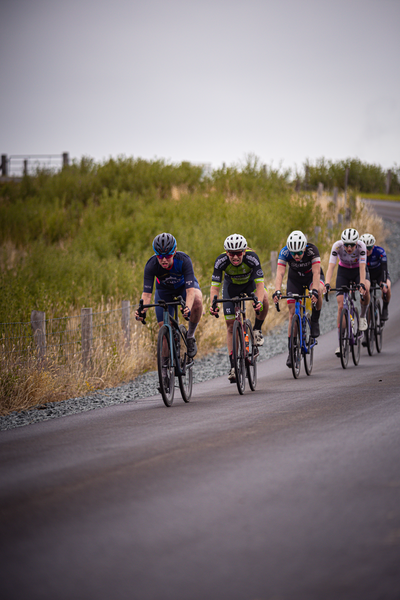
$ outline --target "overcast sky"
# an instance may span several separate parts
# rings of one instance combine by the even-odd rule
[[[180,162],[211,163],[212,167],[242,162],[247,154],[254,154],[269,166],[300,167],[305,160],[358,158],[388,168],[400,162],[400,0],[0,0],[0,104],[1,108],[0,147],[1,154],[54,154],[68,151],[73,159],[87,155],[98,161],[121,155]]]

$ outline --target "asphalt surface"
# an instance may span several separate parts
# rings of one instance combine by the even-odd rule
[[[7,599],[112,599],[175,600],[199,599],[298,600],[398,600],[400,596],[400,359],[400,284],[396,284],[390,306],[390,319],[385,327],[382,353],[369,357],[363,348],[360,364],[343,370],[333,352],[338,342],[335,330],[319,338],[312,375],[294,380],[282,354],[260,364],[258,390],[240,395],[224,376],[195,386],[192,401],[187,405],[177,397],[171,410],[163,406],[158,395],[136,404],[123,404],[3,432],[0,436],[0,548],[1,598]]]

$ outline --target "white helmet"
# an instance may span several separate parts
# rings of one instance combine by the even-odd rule
[[[356,244],[359,238],[359,234],[357,230],[353,228],[348,228],[344,230],[343,231],[341,235],[341,239],[344,243],[345,244]]]
[[[225,239],[224,244],[224,249],[227,251],[245,251],[247,247],[247,242],[245,238],[241,235],[237,234],[232,234]]]
[[[307,245],[307,239],[305,235],[299,230],[295,230],[288,236],[287,241],[287,247],[290,252],[300,252],[304,251]]]
[[[364,233],[360,238],[360,239],[366,246],[370,247],[374,246],[376,241],[373,235],[372,234]]]

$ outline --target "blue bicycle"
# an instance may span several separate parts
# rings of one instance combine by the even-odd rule
[[[159,306],[163,307],[163,319],[164,323],[159,330],[157,345],[157,361],[159,380],[159,387],[158,389],[162,396],[165,405],[168,407],[172,406],[174,396],[175,384],[175,376],[178,377],[179,386],[182,398],[185,402],[189,402],[192,394],[193,378],[192,368],[194,363],[192,359],[188,357],[187,348],[187,332],[186,327],[178,322],[178,306],[181,306],[182,311],[185,307],[185,303],[180,295],[174,302],[167,302],[160,300],[155,304],[149,304],[145,305],[141,299],[139,303],[138,314],[142,319],[142,323],[145,324],[145,313],[143,309]],[[174,317],[169,314],[169,306],[174,306]]]
[[[290,346],[291,366],[293,375],[296,380],[299,376],[301,368],[301,360],[303,357],[305,370],[307,375],[311,375],[313,364],[313,360],[314,348],[318,343],[316,339],[311,336],[311,318],[308,311],[307,302],[312,297],[309,293],[302,295],[293,293],[285,296],[279,294],[278,299],[295,299],[295,313],[293,317],[291,325]],[[275,304],[278,313],[280,311],[279,302]]]

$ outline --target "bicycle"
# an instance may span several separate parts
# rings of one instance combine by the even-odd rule
[[[369,355],[372,356],[374,349],[374,345],[376,345],[377,352],[380,353],[382,349],[382,342],[384,322],[382,319],[382,308],[380,298],[379,299],[376,292],[381,289],[374,280],[371,284],[370,292],[371,294],[370,303],[368,307],[367,317],[368,327],[366,331],[366,340],[361,344],[366,345]]]
[[[359,285],[351,281],[348,286],[343,286],[340,288],[330,288],[330,291],[338,291],[343,292],[343,307],[340,315],[339,340],[340,358],[343,369],[347,368],[349,356],[349,347],[350,345],[354,366],[359,364],[361,348],[361,340],[364,332],[360,332],[359,327],[360,321],[357,307],[355,305],[355,292],[359,290]],[[328,293],[325,294],[326,301],[329,301]]]
[[[303,357],[305,370],[307,376],[311,375],[313,364],[314,347],[318,344],[317,340],[311,336],[311,318],[308,309],[308,302],[311,297],[310,293],[302,295],[294,293],[284,296],[279,293],[279,299],[295,299],[295,312],[292,319],[291,327],[290,346],[291,366],[293,375],[296,380],[299,377],[301,368],[301,360]],[[280,312],[279,302],[275,304],[277,312]]]
[[[250,320],[246,318],[246,310],[245,305],[246,301],[252,301],[254,306],[259,302],[254,292],[248,296],[241,294],[235,298],[219,299],[215,295],[211,306],[215,311],[218,303],[230,302],[234,303],[235,319],[233,327],[233,358],[237,388],[240,394],[243,395],[245,388],[245,379],[247,377],[251,391],[255,391],[257,383],[257,360],[259,356],[259,350],[255,341],[253,329]],[[217,313],[216,318],[220,318]]]
[[[187,332],[186,327],[178,322],[178,306],[181,306],[182,312],[186,305],[184,301],[180,295],[174,302],[167,302],[160,300],[154,304],[143,304],[142,298],[139,303],[138,313],[140,317],[144,317],[141,323],[145,324],[145,314],[142,310],[158,306],[163,307],[163,319],[164,323],[159,330],[157,344],[157,362],[159,381],[159,387],[158,389],[162,396],[164,404],[168,407],[172,406],[175,388],[175,377],[178,377],[179,386],[182,398],[187,403],[189,402],[192,394],[193,378],[193,359],[189,358],[187,352]],[[168,309],[169,306],[174,306],[174,315],[171,316]]]

